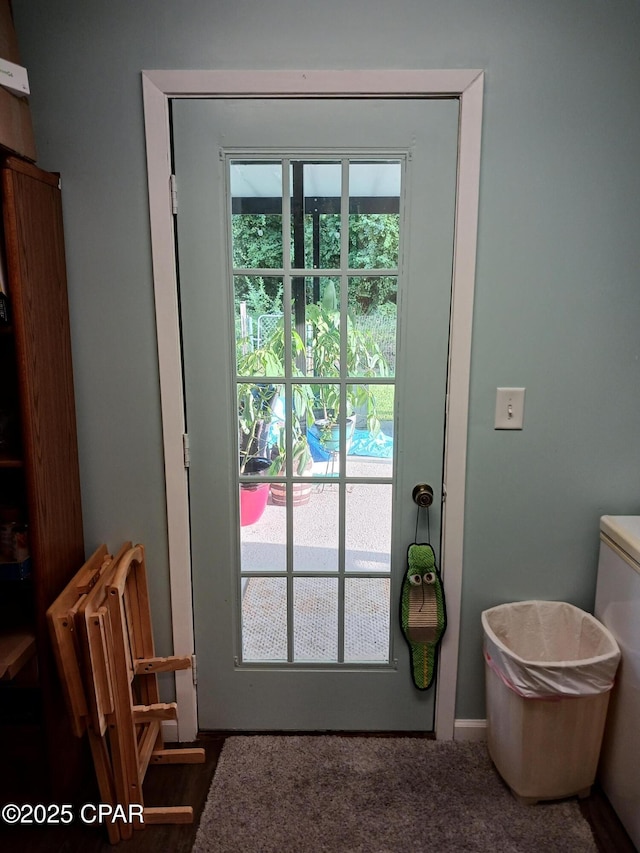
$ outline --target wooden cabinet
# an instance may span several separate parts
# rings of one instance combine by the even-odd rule
[[[10,323],[0,323],[0,543],[4,548],[0,570],[0,791],[16,803],[19,796],[69,796],[79,778],[82,759],[80,744],[70,731],[57,677],[45,616],[46,610],[84,561],[83,539],[61,201],[58,177],[13,156],[2,161],[2,198],[6,276]],[[9,562],[9,551],[13,546],[16,559]]]

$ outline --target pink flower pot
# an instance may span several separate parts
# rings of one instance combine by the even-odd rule
[[[257,485],[242,485],[240,488],[240,512],[241,526],[247,526],[256,523],[262,515],[266,507],[269,495],[270,483],[261,483]]]

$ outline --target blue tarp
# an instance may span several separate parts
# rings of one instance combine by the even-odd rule
[[[373,457],[380,458],[391,458],[393,455],[393,438],[380,431],[377,436],[373,436],[369,431],[355,429],[352,441],[348,454],[352,455]]]
[[[368,430],[355,429],[347,455],[358,456],[364,456],[378,458],[393,458],[393,438],[380,431],[377,436],[373,436]],[[275,443],[278,438],[278,430],[284,423],[284,401],[279,396],[272,405],[274,419],[270,426],[269,443]],[[327,462],[332,454],[323,448],[317,435],[312,428],[307,430],[307,438],[310,448],[313,462]]]
[[[381,431],[377,436],[373,436],[369,431],[355,429],[349,450],[348,455],[373,457],[378,458],[391,458],[393,454],[393,439]],[[330,457],[330,453],[324,450],[318,437],[308,430],[307,437],[311,452],[313,462],[328,461]]]

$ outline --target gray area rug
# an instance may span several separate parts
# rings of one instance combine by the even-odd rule
[[[526,806],[518,804],[493,768],[484,743],[439,742],[409,737],[345,737],[327,736],[234,736],[226,740],[199,825],[193,853],[372,853],[421,853],[425,851],[477,851],[483,853],[552,853],[594,853],[597,849],[588,822],[582,817],[577,800]]]

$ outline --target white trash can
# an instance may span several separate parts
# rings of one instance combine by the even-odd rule
[[[488,747],[491,758],[498,771],[518,799],[528,803],[577,795],[587,797],[596,775],[610,693],[620,658],[620,650],[612,634],[593,616],[568,603],[547,601],[527,601],[497,606],[482,612],[486,685]]]

